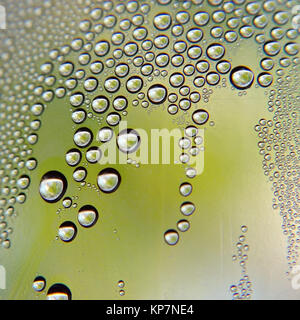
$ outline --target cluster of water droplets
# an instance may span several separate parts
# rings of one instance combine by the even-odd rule
[[[252,298],[252,283],[249,277],[247,270],[247,262],[248,258],[249,246],[246,242],[246,234],[248,230],[247,226],[243,225],[241,228],[242,233],[239,238],[235,245],[236,249],[236,254],[232,255],[232,260],[237,263],[238,262],[241,269],[241,277],[238,283],[234,285],[230,286],[230,291],[234,300],[248,300]]]
[[[272,183],[274,194],[274,209],[279,210],[282,217],[284,233],[288,236],[288,259],[291,266],[296,262],[298,255],[299,229],[296,201],[298,197],[296,165],[298,150],[296,109],[299,99],[295,89],[300,86],[297,71],[299,49],[297,43],[298,31],[289,26],[293,18],[290,13],[292,2],[279,0],[253,1],[236,0],[232,1],[206,0],[177,1],[159,0],[154,2],[124,1],[67,1],[63,3],[46,0],[39,6],[28,6],[22,1],[7,3],[8,25],[5,33],[0,32],[1,54],[0,80],[1,88],[0,116],[3,124],[0,128],[0,176],[1,180],[0,217],[0,245],[4,248],[10,248],[10,235],[13,230],[9,225],[11,217],[16,216],[16,204],[24,204],[31,181],[31,171],[37,169],[39,162],[38,156],[34,156],[34,148],[39,139],[38,132],[42,126],[42,120],[52,102],[59,100],[62,106],[68,109],[73,123],[73,147],[65,150],[64,158],[67,166],[74,167],[73,180],[84,187],[88,174],[88,166],[98,163],[103,155],[95,142],[106,143],[114,139],[117,146],[121,151],[128,154],[137,150],[141,141],[138,133],[133,129],[114,134],[121,120],[137,107],[148,109],[165,105],[169,116],[177,115],[177,123],[182,125],[180,115],[186,115],[188,120],[184,127],[186,135],[178,142],[183,151],[179,160],[185,166],[185,178],[195,178],[197,171],[188,165],[190,157],[197,156],[202,148],[203,138],[197,134],[197,128],[207,124],[212,116],[206,104],[216,88],[227,87],[227,79],[235,90],[246,91],[255,84],[260,88],[273,87],[276,78],[275,90],[270,91],[268,110],[275,114],[271,120],[261,119],[255,129],[260,137],[259,148],[262,155],[264,172]],[[60,201],[65,209],[75,206],[74,197],[65,196],[70,182],[62,173],[52,168],[40,177],[39,191],[41,198],[51,205]],[[59,226],[58,237],[64,242],[74,241],[77,234],[77,226],[87,228],[94,226],[98,220],[98,210],[89,204],[78,209],[77,222],[67,220]],[[259,67],[261,71],[256,75],[248,65],[235,65],[230,53],[248,40],[250,45],[253,39],[260,55]],[[94,187],[104,194],[115,192],[121,184],[121,173],[115,168],[108,167],[99,170],[98,175],[92,178]],[[195,212],[195,204],[185,200],[180,207],[180,213],[186,217],[177,221],[177,228],[166,231],[164,238],[168,244],[175,245],[179,239],[179,232],[186,232],[191,225],[187,217]],[[71,298],[70,290],[65,285],[55,284],[48,291],[48,298],[62,297]],[[192,193],[192,186],[188,181],[180,185],[180,196],[187,197]],[[42,291],[47,283],[38,277],[34,283],[35,291]],[[93,120],[99,128],[95,130],[89,124]]]
[[[290,272],[298,260],[299,256],[300,228],[299,209],[299,101],[299,57],[289,58],[280,58],[276,65],[276,83],[274,87],[266,93],[268,98],[267,109],[270,113],[270,118],[261,118],[254,128],[258,137],[258,145],[259,153],[262,158],[262,169],[270,184],[273,195],[273,202],[272,207],[279,214],[282,219],[282,230],[287,239],[287,259]]]

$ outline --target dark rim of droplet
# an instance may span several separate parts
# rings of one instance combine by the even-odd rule
[[[113,174],[117,175],[118,179],[118,183],[117,184],[114,188],[113,190],[109,191],[102,190],[99,186],[97,182],[97,184],[100,190],[104,193],[112,193],[116,191],[120,185],[121,181],[121,176],[120,174],[116,169],[112,168],[108,168],[101,170],[97,177],[98,180],[98,177],[104,174]]]
[[[134,152],[139,148],[140,144],[140,136],[136,130],[132,129],[128,129],[130,128],[126,129],[125,129],[120,132],[119,133],[117,136],[117,145],[119,150],[124,153],[132,153]],[[132,133],[136,135],[138,140],[138,142],[135,148],[131,151],[129,152],[128,150],[127,152],[122,150],[119,145],[118,142],[118,137],[124,134],[129,134]]]
[[[93,140],[93,134],[92,132],[89,128],[83,127],[81,128],[80,128],[75,132],[74,137],[77,133],[82,132],[89,132],[91,137],[90,141],[85,145],[83,146],[78,146],[75,141],[74,139],[74,142],[76,145],[77,146],[80,148],[85,148],[89,146]]]
[[[41,289],[37,290],[35,288],[35,290],[40,292],[44,290],[46,286],[46,282],[45,278],[41,276],[37,276],[34,280],[33,282],[35,282],[40,281],[44,283],[43,287]]]
[[[206,50],[206,54],[208,58],[209,57],[209,59],[214,60],[214,61],[219,60],[223,58],[225,54],[225,47],[222,45],[218,43],[214,43],[210,45],[209,45]],[[222,55],[221,56],[217,58],[213,58],[209,56],[208,52],[208,51],[211,47],[215,47],[213,46],[219,46],[223,47],[224,50]]]
[[[85,173],[85,175],[84,179],[83,180],[77,181],[75,179],[76,182],[80,182],[84,181],[84,180],[85,179],[87,175],[87,171],[86,168],[79,166],[81,167],[77,167],[73,172],[73,176],[74,174],[74,173],[80,170],[83,170]]]
[[[265,85],[261,84],[258,80],[261,76],[268,75],[270,76],[271,74],[267,72],[264,72],[260,73],[257,77],[257,83],[262,87],[267,87],[271,85],[273,81],[273,78],[271,82]]]
[[[91,211],[95,212],[95,219],[92,224],[88,225],[89,226],[83,225],[81,224],[79,220],[78,218],[78,220],[79,224],[83,227],[85,228],[89,228],[95,225],[97,221],[99,216],[98,212],[96,208],[90,205],[86,205],[82,207],[81,207],[78,213],[78,216],[79,218],[79,214],[83,211]]]
[[[78,165],[79,162],[80,164],[81,158],[82,160],[82,155],[80,151],[81,150],[75,149],[77,148],[73,148],[69,150],[66,155],[72,152],[80,153],[79,154],[79,159],[77,163],[74,164],[69,164],[67,161],[67,164],[74,167],[74,166]]]
[[[59,227],[59,229],[62,228],[66,227],[70,227],[74,229],[74,233],[72,237],[73,238],[71,238],[67,240],[66,240],[59,238],[64,242],[70,242],[74,240],[77,234],[77,228],[75,224],[73,222],[69,221],[66,221],[62,223]]]
[[[162,85],[156,84],[154,85],[153,85],[148,89],[147,94],[148,98],[152,104],[160,104],[164,103],[166,99],[168,94],[167,93],[167,89]],[[149,95],[149,91],[153,89],[154,89],[157,88],[164,89],[165,91],[165,96],[162,100],[158,102],[154,102],[154,101],[150,99]]]
[[[164,239],[167,244],[173,246],[177,244],[179,240],[179,236],[178,232],[174,229],[171,229],[167,230],[164,234]],[[167,243],[166,236],[168,233],[176,233],[178,237],[177,238],[176,242],[172,244],[171,245],[168,241]]]
[[[196,122],[193,120],[195,124],[200,125],[204,125],[209,119],[209,114],[206,110],[202,109],[198,109],[194,111],[192,115],[192,119],[194,118],[194,114],[200,112],[198,111],[205,112],[207,115],[207,119],[205,120],[206,121],[200,124]]]
[[[242,70],[249,71],[252,73],[254,73],[250,70],[252,69],[250,69],[244,66],[238,66],[234,68],[233,68],[230,73],[229,78],[232,85],[236,88],[240,90],[242,90],[249,89],[252,85],[254,81],[254,75],[252,81],[250,82],[248,86],[244,87],[242,87],[235,85],[232,78],[233,78],[234,73]]]
[[[58,293],[62,293],[67,295],[68,296],[68,300],[70,300],[72,299],[72,295],[70,290],[66,285],[59,283],[55,283],[57,284],[52,285],[49,289],[47,293],[47,295]]]
[[[50,203],[54,203],[60,200],[64,195],[66,191],[68,185],[67,180],[63,174],[57,171],[50,171],[48,172],[42,176],[40,183],[40,185],[42,181],[46,179],[50,179],[52,178],[61,180],[63,185],[63,189],[61,193],[56,199],[52,200],[50,200],[44,199],[41,193],[40,194],[43,200]]]

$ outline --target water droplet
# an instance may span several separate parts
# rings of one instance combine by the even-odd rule
[[[43,291],[46,286],[46,281],[44,277],[40,276],[39,276],[35,278],[33,282],[33,289],[38,292],[39,292]]]
[[[75,144],[79,147],[83,148],[88,146],[91,142],[93,138],[93,135],[90,129],[86,128],[79,128],[74,135],[73,139]]]
[[[248,68],[243,66],[240,66],[233,68],[230,74],[230,80],[233,86],[236,88],[241,90],[250,88],[252,84],[254,79],[254,75],[252,71]]]
[[[88,149],[86,153],[86,160],[90,163],[96,163],[100,160],[102,155],[101,150],[97,147],[92,147]]]
[[[273,80],[273,76],[270,74],[266,72],[262,72],[264,73],[260,73],[257,78],[257,82],[258,82],[260,86],[265,87],[266,87],[270,86]]]
[[[113,192],[117,190],[121,182],[121,177],[118,171],[112,168],[106,168],[99,173],[97,179],[97,184],[101,191],[105,193],[109,193]]]
[[[66,154],[66,162],[71,166],[76,166],[81,160],[81,152],[77,149],[70,149]]]
[[[140,77],[136,76],[133,76],[127,80],[126,85],[127,90],[131,93],[135,93],[141,90],[141,89],[143,85],[143,81]]]
[[[62,223],[59,228],[58,235],[61,240],[65,242],[71,242],[76,236],[77,232],[77,228],[74,223],[70,221],[65,221],[67,222]]]
[[[62,284],[53,284],[49,289],[47,293],[47,300],[71,300],[72,295],[70,290],[66,285]]]
[[[164,235],[165,242],[169,245],[175,245],[177,244],[179,239],[179,235],[177,231],[175,230],[171,229],[167,231],[166,231]]]
[[[224,56],[225,52],[225,48],[220,44],[212,44],[206,49],[206,53],[209,58],[213,60],[218,60],[222,58]]]
[[[140,144],[140,137],[137,131],[133,129],[125,129],[120,132],[117,137],[117,145],[120,150],[125,153],[132,153],[136,151],[139,148]]]
[[[64,195],[67,188],[67,181],[64,175],[57,171],[50,171],[43,175],[43,176],[40,183],[39,190],[41,197],[46,201],[51,203],[59,201],[63,196]]]
[[[86,227],[86,228],[95,225],[98,219],[98,212],[93,206],[87,205],[81,208],[78,213],[78,220],[81,226]]]
[[[83,167],[79,167],[75,169],[73,173],[73,179],[77,182],[81,182],[86,178],[87,174],[87,170]]]
[[[193,214],[195,210],[195,205],[191,202],[186,202],[182,203],[182,204],[180,208],[181,213],[186,216],[189,216]]]
[[[190,223],[186,220],[180,220],[179,222],[178,220],[177,226],[178,230],[182,232],[187,232],[185,231],[189,230],[190,226]]]
[[[98,139],[102,142],[104,143],[110,141],[113,136],[113,130],[111,128],[107,127],[104,127],[100,129],[98,133]]]
[[[162,85],[152,85],[148,90],[147,94],[149,99],[151,103],[155,104],[159,104],[163,103],[166,99],[167,95],[167,89]]]
[[[195,123],[199,125],[203,125],[204,124],[208,121],[209,117],[209,115],[207,111],[203,109],[199,109],[193,112],[195,113],[192,114],[192,118]]]
[[[104,113],[109,107],[109,100],[104,96],[99,96],[95,98],[94,99],[92,102],[92,109],[97,113]]]
[[[119,82],[118,78],[112,77],[107,79],[106,79],[104,83],[104,86],[107,92],[112,93],[113,93],[119,90],[120,86],[120,80]]]
[[[172,20],[170,15],[166,13],[160,13],[154,17],[153,22],[154,26],[159,30],[166,30],[170,27]]]
[[[182,196],[186,196],[185,197],[190,195],[192,191],[192,185],[190,183],[186,182],[184,184],[183,182],[180,186],[179,191],[180,189],[180,193]]]

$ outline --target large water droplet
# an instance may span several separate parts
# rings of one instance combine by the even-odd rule
[[[83,148],[88,146],[91,142],[93,138],[93,135],[90,129],[86,128],[79,128],[74,135],[73,139],[75,144],[79,147]]]
[[[97,182],[98,186],[102,192],[107,193],[111,193],[117,190],[119,186],[121,181],[121,177],[118,171],[112,168],[106,168],[100,172],[97,178]]]
[[[154,104],[159,104],[164,102],[166,100],[167,94],[167,89],[162,85],[154,85],[150,87],[147,93],[149,101]]]
[[[78,213],[78,220],[81,226],[86,227],[90,227],[94,225],[97,221],[98,217],[98,212],[93,206],[87,205],[81,208]]]
[[[48,171],[42,178],[40,183],[39,190],[41,197],[46,201],[51,203],[59,201],[63,196],[67,188],[67,181],[64,175],[61,173],[57,171]]]
[[[252,71],[248,68],[243,66],[240,66],[233,68],[230,74],[230,80],[233,86],[236,88],[241,90],[250,88],[252,84],[254,79],[254,75]]]
[[[195,123],[199,125],[203,125],[204,124],[208,121],[209,117],[209,115],[207,111],[203,109],[199,109],[193,112],[195,113],[192,114],[192,118]]]

